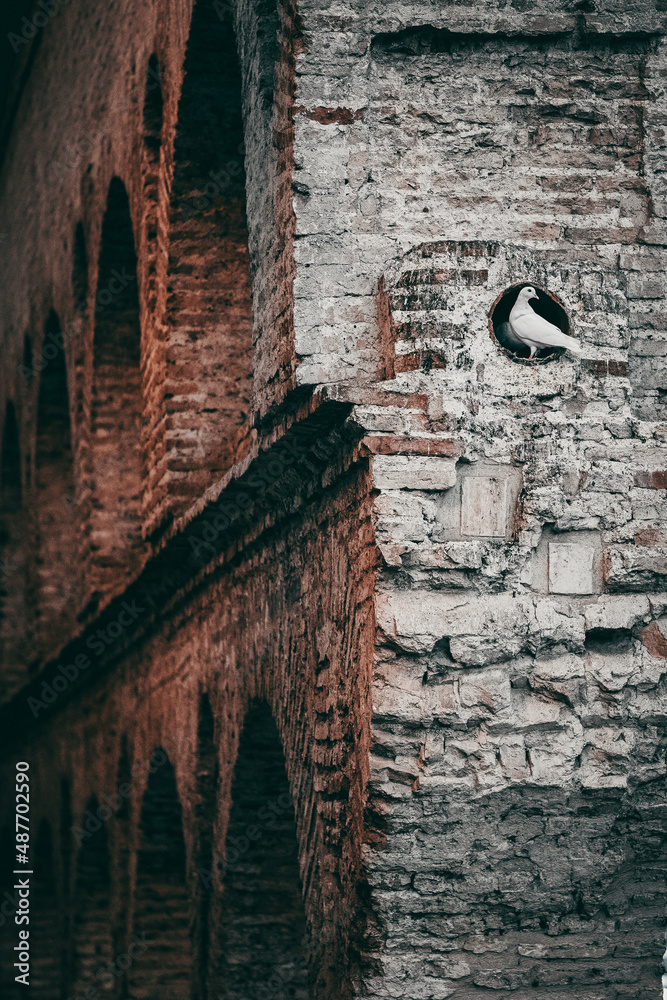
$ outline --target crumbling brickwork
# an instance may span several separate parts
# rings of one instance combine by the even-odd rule
[[[3,777],[11,790],[14,761],[30,761],[35,881],[33,993],[45,1000],[84,992],[99,978],[113,997],[219,1000],[246,996],[481,1000],[491,995],[612,1000],[659,996],[665,920],[667,591],[665,356],[665,13],[649,2],[485,4],[283,4],[179,0],[176,4],[64,7],[38,37],[1,166],[0,229],[13,239],[3,275],[0,504]],[[520,286],[536,285],[543,310],[581,343],[581,355],[510,350],[500,334]],[[3,885],[11,892],[12,815],[0,823]],[[13,941],[0,926],[0,961],[7,983]]]

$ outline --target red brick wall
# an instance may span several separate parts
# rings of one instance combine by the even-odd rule
[[[153,903],[162,883],[147,874],[168,846],[161,836],[177,837],[176,813],[181,810],[185,858],[178,885],[169,883],[184,919],[153,925],[158,941],[173,934],[173,967],[191,970],[202,957],[201,939],[177,938],[188,925],[203,929],[200,867],[211,822],[211,851],[224,859],[227,836],[246,829],[245,812],[258,813],[266,796],[282,795],[289,786],[293,801],[277,828],[256,842],[257,860],[274,879],[272,837],[277,836],[286,854],[285,875],[296,912],[284,926],[297,956],[305,920],[308,973],[318,996],[346,997],[359,952],[365,909],[361,857],[368,758],[373,577],[375,563],[367,473],[362,462],[301,508],[299,518],[275,510],[280,522],[267,537],[172,610],[168,621],[154,627],[123,665],[61,711],[45,714],[41,741],[29,749],[35,792],[34,825],[45,815],[57,831],[62,807],[55,772],[71,786],[73,826],[85,829],[85,810],[93,793],[100,804],[113,803],[106,822],[113,875],[108,934],[121,955],[132,930],[175,910]],[[269,784],[246,763],[249,744],[236,764],[243,723],[253,698],[267,701],[276,724]],[[225,910],[225,874],[210,884],[208,953],[211,977],[219,962]],[[212,758],[201,730],[201,692],[206,692],[211,705],[218,783],[206,777]],[[80,856],[76,832],[61,831],[54,864],[59,894],[63,892],[61,855],[69,846]],[[128,972],[129,979],[153,974],[165,962],[149,949]],[[164,782],[168,766],[149,759],[160,746],[167,748],[176,779],[156,800],[155,782]],[[281,989],[291,989],[290,957],[276,944],[281,956],[277,982]],[[148,830],[153,801],[172,810],[171,819]],[[112,799],[130,770],[129,791],[116,809]],[[235,764],[243,774],[244,792],[232,795]],[[297,984],[304,974],[296,958],[292,965]],[[169,879],[175,878],[176,864],[168,864]],[[275,974],[267,958],[266,976]]]

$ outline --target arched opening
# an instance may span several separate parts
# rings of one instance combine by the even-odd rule
[[[74,409],[74,426],[83,426],[85,409],[85,388],[86,332],[88,316],[89,272],[85,233],[82,222],[78,222],[75,228],[73,244],[72,279],[72,296],[74,307],[74,315],[69,330],[72,347],[70,356],[73,366],[74,383],[73,387]],[[85,436],[79,436],[78,446],[86,448],[87,444]],[[81,453],[75,459],[76,468],[81,468]]]
[[[72,285],[75,311],[78,316],[84,317],[87,309],[88,293],[88,262],[85,235],[82,222],[78,222],[75,228],[73,252]]]
[[[241,75],[231,14],[210,0],[195,0],[186,55],[174,150],[174,170],[169,210],[168,263],[166,317],[169,346],[166,353],[165,414],[170,432],[165,451],[164,482],[172,515],[182,509],[246,453],[249,442],[253,350],[251,288],[246,207]]]
[[[78,836],[79,840],[74,895],[72,938],[73,961],[72,966],[73,971],[71,992],[75,995],[85,995],[87,988],[94,987],[109,990],[115,985],[114,977],[108,970],[112,960],[112,938],[110,924],[110,866],[109,845],[106,824],[102,819],[98,800],[94,796],[88,801]]]
[[[514,361],[520,362],[529,358],[530,349],[513,335],[509,322],[510,313],[521,289],[527,286],[525,282],[510,288],[496,299],[489,314],[489,327],[491,336],[500,346],[504,353]],[[570,325],[567,313],[555,296],[533,285],[539,298],[531,302],[531,307],[538,314],[566,334],[570,334]],[[561,356],[564,352],[563,348],[545,348],[536,352],[530,364],[549,361]]]
[[[146,261],[146,303],[149,314],[153,313],[156,303],[156,264],[159,188],[159,173],[163,118],[163,106],[162,77],[157,57],[154,53],[149,59],[145,87],[143,113],[143,150],[142,163],[143,185],[143,221]]]
[[[247,713],[241,737],[232,790],[232,805],[225,850],[218,987],[219,1000],[245,1000],[250,996],[263,1000],[307,999],[309,995],[305,947],[306,921],[300,882],[294,809],[286,773],[281,743],[269,706],[263,702],[253,705]]]
[[[196,907],[194,933],[197,967],[194,996],[199,1000],[206,1000],[208,995],[207,984],[208,980],[211,895],[216,875],[214,868],[213,836],[219,773],[218,760],[214,738],[214,719],[208,695],[203,695],[200,704],[197,745],[196,800],[195,812],[197,837],[196,852],[196,866],[198,875],[196,885]]]
[[[57,890],[52,829],[47,819],[40,822],[34,844],[34,875],[31,880],[30,915],[30,946],[31,958],[30,997],[39,1000],[56,1000],[61,996],[62,942],[62,931],[59,896]]]
[[[32,340],[28,334],[24,334],[22,375],[25,386],[30,386],[34,377],[34,360]]]
[[[142,484],[140,330],[135,248],[127,193],[121,180],[115,177],[110,184],[103,224],[96,297],[91,418],[91,479],[90,540],[94,591],[105,594],[118,590],[126,583],[138,565],[141,548],[140,501]]]
[[[60,640],[73,616],[73,597],[77,575],[73,570],[76,560],[75,491],[69,399],[64,342],[58,318],[52,310],[47,320],[43,347],[37,411],[34,494],[32,507],[35,526],[37,603],[36,612],[39,645],[42,650],[49,650]]]
[[[147,787],[143,800],[140,821],[140,838],[137,862],[133,936],[139,939],[128,974],[129,996],[133,1000],[189,1000],[193,975],[193,960],[189,929],[188,895],[186,885],[186,858],[182,824],[182,812],[173,768],[164,749],[158,748],[151,757]]]
[[[18,424],[14,404],[9,400],[5,411],[0,458],[0,660],[2,667],[0,678],[0,697],[5,697],[25,679],[25,647],[27,639],[26,590],[27,536],[22,498],[21,461]]]
[[[65,942],[70,942],[72,921],[71,917],[72,887],[71,883],[72,871],[72,863],[74,850],[73,819],[70,783],[64,777],[61,781],[60,823],[60,851],[62,870],[62,881],[63,903],[61,910],[62,928],[62,937]],[[62,982],[67,983],[72,981],[72,972],[70,948],[64,948],[62,955],[63,964],[62,969]]]
[[[127,737],[123,734],[117,771],[114,807],[115,815],[113,830],[112,892],[113,910],[111,917],[111,925],[114,956],[127,955],[130,944],[131,885],[132,881],[131,862],[131,805],[134,789],[131,763]],[[128,996],[127,978],[127,968],[120,968],[127,962],[115,963],[116,980],[116,996],[124,998]]]

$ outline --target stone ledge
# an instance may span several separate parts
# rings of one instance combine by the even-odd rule
[[[328,402],[319,406],[308,418],[293,426],[269,448],[244,465],[239,478],[225,477],[224,486],[216,495],[210,493],[179,523],[180,531],[165,540],[160,550],[148,560],[140,574],[121,594],[111,600],[77,635],[73,636],[11,700],[0,707],[0,729],[2,741],[11,743],[18,729],[41,726],[41,720],[34,718],[28,706],[28,698],[38,698],[44,683],[62,675],[58,665],[74,663],[88,649],[100,630],[118,638],[95,659],[94,668],[83,673],[58,696],[57,712],[86,690],[90,682],[122,659],[139,638],[150,633],[156,622],[186,593],[282,519],[290,516],[316,489],[324,490],[359,456],[355,445],[360,431],[348,421],[350,405]],[[347,445],[347,465],[341,461],[341,445]],[[336,468],[333,475],[328,474],[333,461]]]
[[[464,443],[458,440],[442,438],[428,437],[413,438],[386,434],[370,434],[363,438],[360,445],[360,453],[365,456],[378,455],[409,455],[459,457],[464,453]]]

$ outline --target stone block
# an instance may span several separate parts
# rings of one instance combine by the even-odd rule
[[[493,477],[467,477],[462,481],[461,500],[461,534],[479,537],[505,537],[507,526],[507,480]]]
[[[648,615],[650,611],[648,598],[643,595],[604,595],[594,604],[587,606],[585,613],[586,629],[630,629]]]
[[[372,459],[373,482],[377,489],[445,490],[449,489],[456,484],[456,460],[442,457],[427,456],[375,455]]]
[[[548,572],[549,586],[549,592],[561,594],[583,595],[595,593],[595,550],[592,545],[574,542],[550,542],[549,547],[549,568]]]

